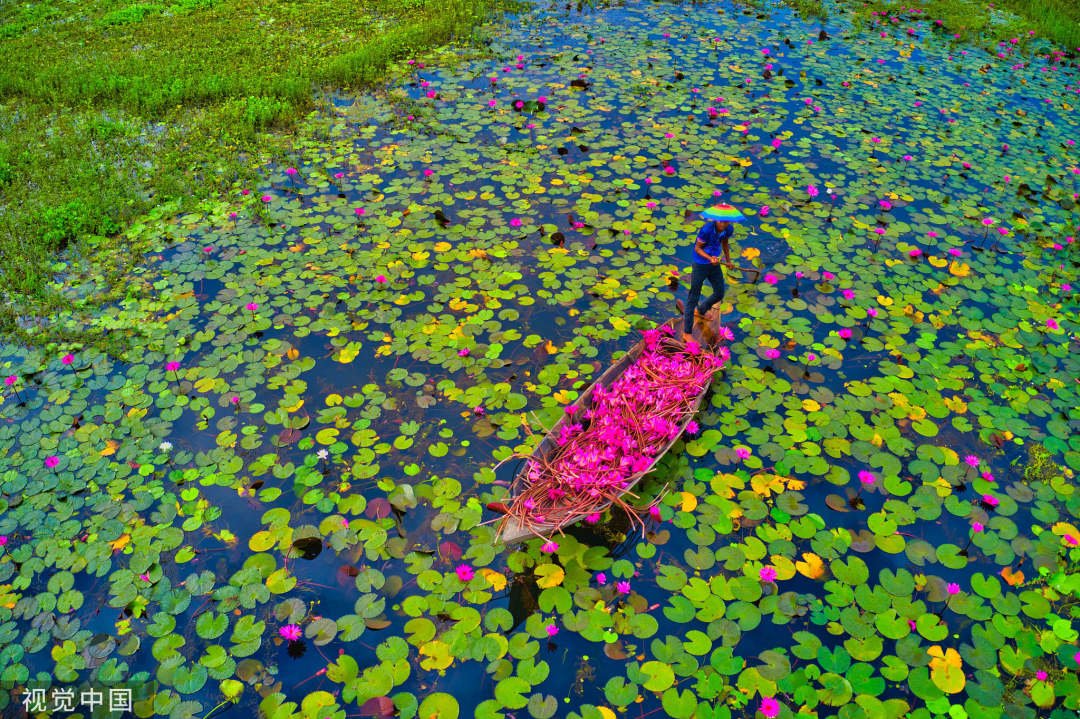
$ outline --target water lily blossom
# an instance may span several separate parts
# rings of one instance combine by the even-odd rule
[[[758,711],[767,719],[775,719],[779,713],[779,703],[775,698],[769,697],[762,697]]]
[[[473,568],[465,564],[461,564],[455,568],[456,576],[463,582],[469,582],[475,575]]]
[[[631,584],[627,581],[619,581],[616,585],[616,589],[619,594],[625,595],[631,593]]]
[[[772,565],[766,565],[759,570],[759,576],[760,580],[767,583],[771,583],[775,581],[777,577],[777,571]]]
[[[278,632],[281,637],[289,641],[296,641],[301,638],[302,634],[300,626],[295,624],[288,624],[279,628]]]
[[[556,542],[549,540],[541,546],[541,551],[549,554],[557,552],[559,548],[559,546]]]

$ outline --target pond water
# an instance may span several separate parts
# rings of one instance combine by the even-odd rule
[[[1076,336],[1078,68],[1026,36],[991,52],[957,44],[929,18],[911,15],[858,30],[842,12],[824,25],[805,23],[785,8],[706,2],[583,7],[543,4],[508,23],[481,52],[450,50],[410,61],[383,91],[336,101],[300,128],[292,155],[267,163],[268,184],[207,205],[205,212],[148,222],[132,230],[161,244],[131,279],[131,295],[95,321],[126,341],[122,358],[66,347],[4,349],[2,362],[16,382],[0,409],[0,712],[22,717],[25,688],[131,687],[136,717],[287,716],[753,716],[756,711],[783,716],[1074,716],[1078,707],[1076,599],[1080,596]],[[504,500],[518,460],[592,380],[648,328],[673,316],[700,210],[720,199],[747,213],[733,240],[743,272],[731,273],[720,320],[732,333],[732,360],[716,380],[697,435],[678,443],[641,488],[640,506],[663,497],[643,536],[618,512],[558,538],[559,550],[497,546],[489,502]]]

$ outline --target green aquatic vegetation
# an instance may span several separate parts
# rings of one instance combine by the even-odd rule
[[[185,214],[166,207],[129,229],[128,239],[154,248],[125,280],[126,297],[95,314],[92,328],[114,338],[113,353],[70,340],[85,321],[77,306],[56,312],[52,347],[4,346],[0,371],[15,380],[0,404],[0,675],[9,687],[133,684],[137,716],[204,716],[225,710],[276,717],[505,715],[615,717],[625,709],[674,716],[1070,716],[1078,711],[1078,526],[1075,329],[1077,119],[1070,113],[1077,72],[1036,39],[1031,56],[996,59],[929,33],[910,41],[906,25],[839,43],[781,9],[765,15],[722,4],[541,9],[491,44],[490,55],[445,63],[440,53],[403,58],[393,89],[347,98],[300,124],[293,147],[263,164],[264,182],[229,181],[229,194]],[[515,462],[643,332],[674,315],[698,213],[721,196],[751,216],[733,238],[738,259],[715,331],[732,353],[695,423],[639,486],[640,519],[612,511],[549,540],[502,548],[488,503],[506,503]],[[53,289],[76,304],[85,289],[71,276]],[[22,701],[17,691],[0,694],[1,712]]]

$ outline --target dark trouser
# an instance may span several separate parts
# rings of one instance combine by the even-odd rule
[[[688,334],[692,332],[695,307],[702,314],[707,313],[713,306],[722,301],[725,289],[723,267],[719,265],[693,263],[688,300],[685,307],[684,318],[684,331]],[[713,295],[703,304],[699,308],[698,304],[703,286],[707,279],[713,289]]]

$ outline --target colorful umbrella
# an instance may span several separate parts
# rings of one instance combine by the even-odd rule
[[[704,220],[715,221],[740,222],[745,220],[745,216],[737,209],[730,204],[721,203],[713,206],[705,210],[701,216]]]

